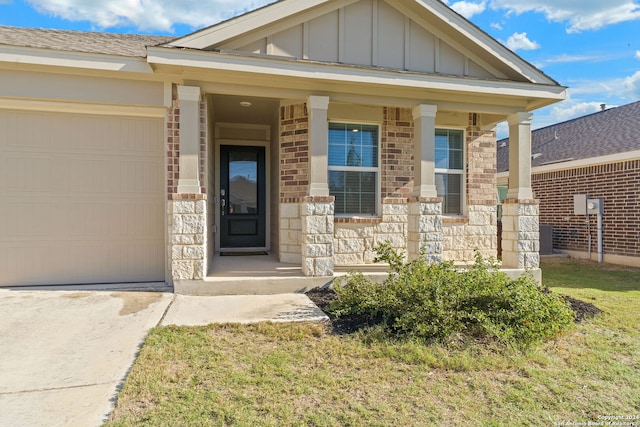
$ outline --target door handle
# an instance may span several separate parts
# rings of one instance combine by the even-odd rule
[[[225,215],[226,207],[226,200],[223,198],[221,198],[221,215],[223,216]]]

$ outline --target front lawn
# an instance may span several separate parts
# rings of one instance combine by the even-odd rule
[[[556,340],[526,352],[474,346],[451,350],[439,345],[371,342],[358,335],[334,336],[321,324],[214,325],[203,327],[161,327],[151,332],[119,396],[115,410],[108,425],[156,425],[323,426],[399,425],[547,426],[604,421],[604,417],[640,417],[640,270],[578,261],[553,259],[543,261],[544,283],[554,291],[592,303],[604,311],[594,319],[588,319]]]

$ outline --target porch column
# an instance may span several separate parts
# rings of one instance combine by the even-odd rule
[[[200,87],[178,86],[177,88],[180,112],[180,148],[179,169],[180,173],[177,185],[177,193],[182,193],[197,194],[201,193],[199,165],[200,143]]]
[[[334,196],[329,196],[328,177],[328,113],[329,97],[323,96],[309,96],[307,104],[309,119],[309,143],[310,147],[308,196],[304,198],[300,208],[302,227],[302,240],[301,245],[303,274],[307,276],[332,276],[334,267],[333,252],[334,228]]]
[[[509,131],[509,188],[506,199],[503,203],[502,264],[504,268],[523,269],[537,269],[539,265],[539,202],[535,200],[531,186],[531,129],[532,113],[518,113],[508,117]]]
[[[435,121],[437,106],[422,104],[413,109],[415,143],[414,152],[414,184],[412,196],[409,201],[407,248],[410,261],[424,255],[429,262],[440,262],[442,258],[443,247],[442,242],[442,199],[437,197],[437,193],[435,181]]]
[[[533,199],[533,193],[531,187],[531,131],[532,113],[517,113],[508,117],[509,131],[509,186],[507,199],[526,200]]]
[[[414,152],[414,186],[412,196],[432,198],[437,197],[435,181],[435,119],[437,110],[437,106],[422,104],[415,107],[413,111],[415,143]]]
[[[310,147],[309,178],[308,196],[329,196],[328,179],[328,113],[329,97],[323,96],[308,96],[307,105],[309,117],[309,143]]]

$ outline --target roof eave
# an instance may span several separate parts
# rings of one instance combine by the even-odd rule
[[[201,69],[240,72],[324,81],[337,81],[359,85],[384,85],[408,88],[424,89],[447,92],[463,92],[479,96],[490,95],[523,99],[523,110],[528,111],[563,100],[566,96],[566,88],[561,86],[497,80],[488,80],[420,73],[328,63],[324,63],[301,60],[229,53],[160,47],[149,47],[147,60],[151,64],[180,67],[182,69]]]

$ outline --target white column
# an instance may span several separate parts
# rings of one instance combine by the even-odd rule
[[[310,148],[309,176],[310,176],[308,196],[329,196],[328,179],[328,113],[329,97],[323,96],[308,96],[307,105],[309,116],[309,141]]]
[[[200,181],[199,161],[200,149],[200,87],[178,86],[178,96],[180,112],[180,157],[179,164],[180,172],[177,187],[177,193],[191,193],[198,194],[201,192]]]
[[[509,187],[507,197],[508,199],[523,200],[530,200],[534,199],[531,187],[531,126],[533,113],[516,113],[508,117],[509,131]]]
[[[435,182],[435,119],[438,106],[422,104],[417,106],[413,109],[414,129],[415,136],[414,169],[414,186],[412,196],[419,197],[436,198],[437,194]]]

